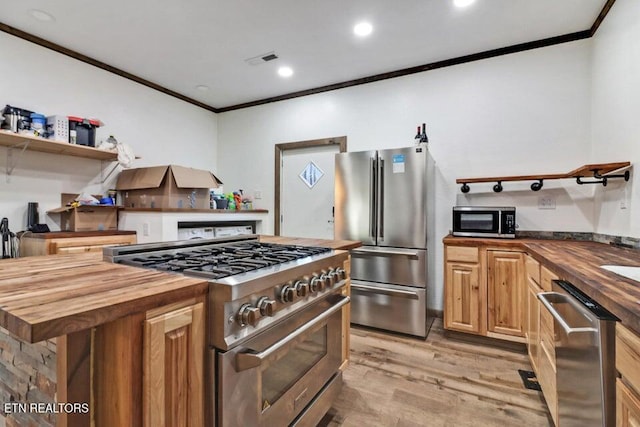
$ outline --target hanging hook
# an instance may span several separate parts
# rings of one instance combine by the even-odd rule
[[[493,187],[493,191],[497,193],[501,192],[503,189],[501,182],[502,181],[498,181]]]
[[[543,186],[543,179],[539,179],[538,182],[535,182],[531,184],[531,190],[534,191],[539,191]]]
[[[466,194],[467,193],[470,191],[470,187],[466,184],[468,183],[463,183],[463,185],[461,187],[461,192]]]

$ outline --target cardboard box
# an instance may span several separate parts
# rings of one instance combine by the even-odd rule
[[[210,209],[210,189],[219,187],[222,183],[212,172],[173,165],[130,169],[123,170],[119,175],[115,189],[121,192],[122,205],[126,207],[139,208],[166,208],[189,209]]]
[[[66,206],[66,204],[74,201],[78,195],[63,193],[61,196],[62,207],[48,211],[47,214],[60,214],[60,227],[61,231],[94,231],[117,230],[117,207],[105,205],[93,206],[80,206],[76,207]],[[93,196],[99,199],[102,196]]]

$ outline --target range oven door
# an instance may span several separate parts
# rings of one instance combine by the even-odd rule
[[[316,396],[333,396],[335,393],[320,393],[327,384],[333,383],[342,360],[342,339],[343,307],[350,302],[349,297],[333,294],[301,312],[275,325],[268,330],[226,352],[216,351],[217,367],[217,418],[219,427],[252,426],[283,426],[291,424],[310,404],[324,405],[328,403],[317,401]],[[309,409],[304,413],[318,413]]]

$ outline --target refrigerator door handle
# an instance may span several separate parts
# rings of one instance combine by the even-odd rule
[[[370,191],[369,208],[369,236],[375,238],[376,222],[376,163],[374,158],[370,158],[369,193]]]
[[[379,224],[378,229],[380,240],[384,240],[384,160],[381,158],[379,158],[379,194],[378,212],[379,218]]]
[[[356,284],[352,282],[351,285],[351,289],[354,291],[359,291],[396,297],[419,300],[419,296],[417,292],[380,288],[371,286]]]
[[[380,250],[376,250],[364,249],[360,248],[358,249],[352,249],[351,252],[352,255],[361,255],[384,256],[403,256],[411,258],[419,258],[419,253],[414,251],[404,251],[384,250],[378,249]]]

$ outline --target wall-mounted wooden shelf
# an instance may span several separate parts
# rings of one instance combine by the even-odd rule
[[[577,183],[581,185],[586,184],[601,184],[605,187],[609,179],[622,178],[626,181],[629,181],[630,174],[628,169],[632,164],[629,162],[617,162],[615,163],[608,163],[584,165],[572,171],[562,174],[550,174],[494,177],[472,178],[462,178],[456,179],[456,184],[462,184],[461,189],[462,193],[468,193],[470,189],[469,184],[473,183],[496,182],[493,188],[494,192],[501,192],[503,189],[502,182],[515,181],[537,181],[531,184],[532,191],[538,191],[542,188],[544,180],[549,180],[575,178]],[[594,178],[595,180],[584,181],[583,178]]]
[[[60,154],[79,157],[101,160],[116,161],[118,157],[118,153],[85,146],[54,141],[30,135],[23,135],[5,131],[0,131],[0,145],[12,148],[23,149],[55,154]]]

